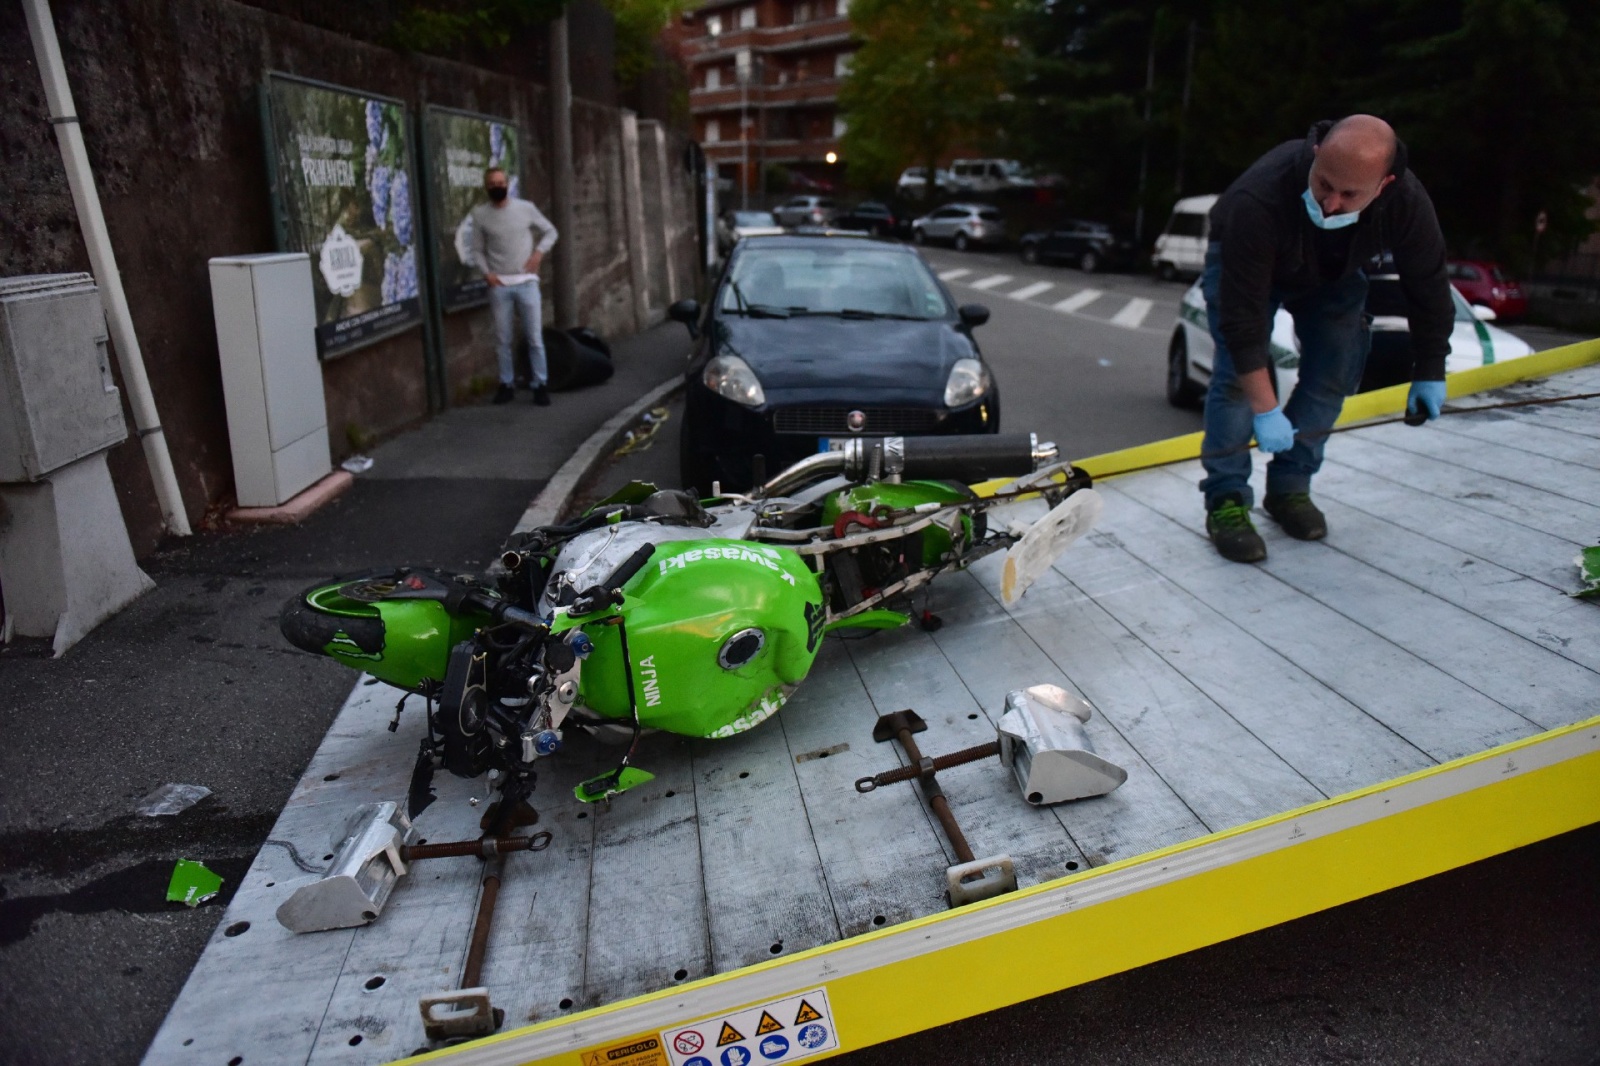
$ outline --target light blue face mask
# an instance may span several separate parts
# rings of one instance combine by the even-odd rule
[[[1344,228],[1354,224],[1360,216],[1359,211],[1329,216],[1325,215],[1320,205],[1308,187],[1302,195],[1310,219],[1319,229],[1332,230]]]

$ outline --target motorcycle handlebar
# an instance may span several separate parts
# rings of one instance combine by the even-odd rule
[[[938,436],[902,438],[902,476],[911,479],[938,478],[971,483],[998,477],[1015,477],[1032,473],[1036,467],[1036,441],[1032,434]]]
[[[624,598],[620,588],[647,564],[656,547],[652,543],[643,545],[622,562],[603,583],[587,588],[576,597],[571,606],[572,613],[579,615],[589,614],[609,606],[622,604]]]

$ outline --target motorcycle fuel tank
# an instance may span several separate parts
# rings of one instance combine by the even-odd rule
[[[822,640],[825,614],[819,582],[799,555],[789,550],[738,540],[701,537],[658,542],[648,564],[623,586],[624,602],[617,613],[624,623],[635,697],[642,725],[683,735],[724,738],[753,727],[777,711],[809,670]],[[594,712],[626,720],[630,709],[620,626],[591,621],[582,627],[596,645],[582,672],[580,700]]]

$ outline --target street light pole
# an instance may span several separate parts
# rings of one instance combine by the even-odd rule
[[[748,197],[750,184],[749,161],[749,142],[748,93],[751,70],[751,52],[747,49],[739,51],[736,61],[736,71],[741,89],[741,110],[740,133],[742,158],[741,165],[741,210],[749,210]]]

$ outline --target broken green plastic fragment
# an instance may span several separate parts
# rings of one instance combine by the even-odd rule
[[[1588,598],[1600,598],[1600,546],[1585,547],[1575,561],[1584,587],[1572,595],[1577,597]]]
[[[176,863],[167,893],[167,901],[182,902],[191,907],[195,907],[216,895],[221,887],[224,879],[198,862],[184,859]]]
[[[621,766],[614,770],[582,782],[574,788],[574,796],[583,803],[594,803],[609,799],[638,785],[654,779],[654,775],[641,769],[630,766]]]

